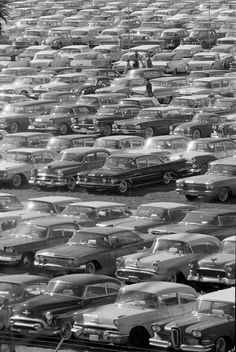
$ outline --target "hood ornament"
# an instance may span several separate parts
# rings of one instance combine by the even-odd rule
[[[22,314],[26,315],[30,315],[31,314],[27,309],[23,311]]]
[[[211,257],[212,262],[215,263],[215,262],[217,258],[215,257]]]

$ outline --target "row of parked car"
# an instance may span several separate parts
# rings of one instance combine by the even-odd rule
[[[25,274],[0,276],[0,299],[7,298],[12,311],[11,322],[11,331],[32,336],[51,336],[58,335],[68,340],[73,333],[76,338],[99,342],[123,345],[128,343],[136,347],[146,347],[149,343],[166,348],[184,349],[182,345],[191,350],[196,343],[218,351],[223,342],[227,351],[234,346],[234,300],[235,288],[230,288],[199,296],[193,287],[197,288],[202,283],[220,288],[235,286],[235,227],[236,215],[234,210],[199,208],[195,205],[165,202],[157,202],[140,205],[136,211],[129,209],[125,204],[106,202],[84,202],[72,197],[58,197],[53,196],[33,198],[22,204],[14,195],[1,193],[0,197],[1,211],[1,264],[20,266],[30,269],[34,266],[39,269],[40,276]],[[195,323],[195,319],[202,321],[202,326],[198,326],[198,336],[187,330]],[[182,319],[181,341],[175,334],[175,328],[180,329]],[[210,320],[212,324],[206,328],[205,319]],[[207,333],[208,339],[206,343],[203,338]],[[179,319],[176,327],[175,319]]]

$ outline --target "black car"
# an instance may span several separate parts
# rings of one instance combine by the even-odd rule
[[[74,119],[74,124],[73,122],[72,128],[74,132],[83,133],[95,133],[104,136],[108,136],[112,134],[112,126],[115,120],[119,120],[130,119],[134,117],[138,114],[141,109],[142,108],[131,104],[127,105],[114,104],[101,106],[98,110],[96,115],[94,117],[88,116],[83,117],[85,118],[79,119]]]
[[[124,194],[128,192],[132,188],[162,182],[167,185],[174,179],[186,174],[185,161],[184,159],[170,161],[167,156],[163,152],[151,154],[140,152],[127,152],[124,154],[117,154],[108,158],[103,167],[88,173],[82,173],[78,174],[77,182],[82,187],[89,189],[101,190],[108,189]]]
[[[49,336],[60,335],[64,338],[69,339],[71,335],[71,330],[73,323],[73,313],[77,311],[103,304],[114,302],[121,285],[118,279],[102,275],[80,274],[72,274],[55,278],[50,280],[44,294],[40,296],[32,298],[19,305],[13,310],[13,314],[10,321],[11,327],[14,332],[19,332],[26,335],[34,336],[45,335]]]
[[[79,94],[92,94],[96,93],[96,90],[110,85],[114,78],[106,76],[98,76],[94,77],[89,77],[88,79],[82,87],[82,88],[75,89],[74,91]]]

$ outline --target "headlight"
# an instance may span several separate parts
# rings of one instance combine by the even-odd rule
[[[63,178],[64,176],[62,171],[57,171],[57,178]]]
[[[197,330],[193,330],[192,333],[193,336],[199,338],[203,335],[202,334],[201,331]]]
[[[103,178],[102,181],[103,183],[107,183],[107,179],[105,178]]]
[[[116,260],[116,266],[117,268],[124,267],[124,264],[125,262],[123,257],[118,257]]]
[[[176,182],[176,186],[179,187],[184,187],[185,182],[181,180],[177,180]]]
[[[7,178],[9,174],[8,173],[7,171],[3,171],[2,173],[1,171],[1,177],[3,178]]]
[[[138,125],[134,127],[136,128],[134,129],[139,129],[140,131],[141,127],[142,126]]]
[[[52,324],[53,314],[49,311],[45,313],[46,321],[47,319],[47,324],[50,325]]]
[[[191,128],[189,127],[187,127],[186,132],[189,133],[191,132]]]
[[[74,123],[78,122],[77,121],[77,119],[75,118],[71,118],[71,122]]]
[[[159,269],[159,264],[160,263],[156,262],[154,263],[153,264],[153,269],[156,273]]]
[[[5,247],[4,250],[6,254],[12,254],[14,252],[14,248],[10,247]]]
[[[153,324],[151,327],[152,331],[155,332],[160,332],[161,330],[161,326],[157,324]]]
[[[225,270],[227,273],[232,273],[233,269],[231,266],[227,266],[226,265]]]
[[[118,319],[114,319],[113,321],[113,325],[116,327],[120,326],[119,325],[119,320]]]
[[[113,184],[117,183],[117,179],[116,178],[112,178],[111,177],[110,182]]]

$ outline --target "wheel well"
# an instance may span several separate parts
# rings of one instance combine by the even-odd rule
[[[215,341],[216,344],[216,341],[220,338],[224,338],[226,340],[227,346],[228,349],[232,349],[234,346],[234,344],[232,340],[229,336],[224,336],[225,335],[221,336],[218,336]]]
[[[22,177],[22,181],[23,183],[27,183],[28,182],[27,178],[24,174],[20,173],[15,173],[17,174],[14,174],[13,178],[15,175],[20,175]]]
[[[145,327],[141,325],[140,326],[136,326],[131,329],[129,333],[129,336],[137,330],[137,331],[140,335],[140,332],[144,333],[145,335],[146,333],[149,339],[151,336],[151,335],[146,327]]]
[[[95,265],[95,269],[97,270],[102,269],[102,267],[100,263],[96,260],[92,260],[92,261],[87,262],[89,263],[93,263]]]

